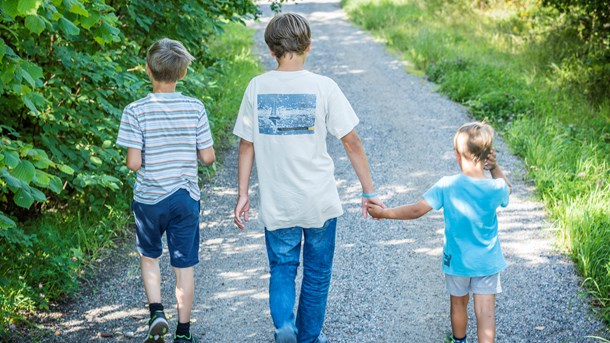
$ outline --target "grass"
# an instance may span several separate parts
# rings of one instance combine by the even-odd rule
[[[47,213],[43,216],[23,225],[23,230],[15,229],[10,232],[0,231],[0,245],[3,250],[0,259],[0,340],[20,340],[23,331],[34,325],[27,317],[35,312],[47,309],[51,303],[70,297],[78,292],[80,283],[96,273],[94,261],[124,241],[133,221],[128,208],[131,194],[117,194],[114,204],[107,204],[104,211],[92,214],[85,209],[68,209]],[[226,24],[224,33],[210,42],[211,54],[219,62],[205,70],[197,71],[186,76],[195,78],[205,76],[214,80],[204,94],[193,94],[204,100],[217,150],[228,146],[231,129],[238,111],[244,91],[250,79],[262,70],[251,49],[254,31],[239,24]],[[213,169],[206,169],[207,177],[213,174]],[[183,88],[190,86],[187,79]]]
[[[399,52],[416,69],[438,84],[440,91],[468,107],[475,118],[488,120],[499,130],[515,152],[522,158],[528,169],[528,177],[535,182],[538,196],[545,204],[550,217],[560,228],[559,243],[573,258],[583,279],[583,290],[593,296],[594,309],[610,325],[610,101],[597,81],[610,79],[607,74],[601,79],[597,73],[603,72],[607,66],[600,67],[578,57],[596,50],[585,44],[569,18],[532,0],[511,1],[371,0],[344,0],[343,5],[351,19]]]

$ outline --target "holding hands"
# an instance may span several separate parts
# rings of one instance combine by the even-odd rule
[[[375,194],[367,194],[363,193],[362,200],[361,199],[362,213],[363,219],[366,219],[368,217],[368,213],[372,215],[374,219],[378,220],[379,218],[371,214],[370,210],[369,210],[371,206],[375,206],[381,209],[385,208],[386,207],[381,199]]]

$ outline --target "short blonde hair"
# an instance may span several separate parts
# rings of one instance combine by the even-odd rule
[[[463,125],[458,129],[454,137],[454,148],[459,154],[476,163],[486,160],[493,146],[494,134],[494,130],[491,126],[484,122],[472,122]]]
[[[274,16],[267,25],[264,36],[265,41],[269,48],[274,54],[276,58],[280,58],[286,54],[295,53],[301,56],[309,46],[311,42],[311,31],[307,20],[301,15],[293,13],[281,13]]]
[[[153,80],[161,82],[176,82],[184,76],[189,65],[194,59],[181,42],[164,38],[154,43],[148,50],[146,61],[152,74]]]

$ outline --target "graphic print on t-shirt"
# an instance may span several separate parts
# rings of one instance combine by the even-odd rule
[[[260,134],[275,135],[291,135],[314,134],[314,130],[316,114],[316,94],[257,94],[257,114]]]

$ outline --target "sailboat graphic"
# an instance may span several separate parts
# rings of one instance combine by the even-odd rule
[[[275,128],[275,130],[279,130],[278,123],[278,122],[280,119],[280,118],[277,114],[277,99],[274,99],[272,107],[270,117],[269,115],[269,120],[271,120]]]
[[[311,134],[315,133],[316,97],[312,94],[258,94],[258,108],[260,112],[259,117],[259,132],[263,134],[280,135],[290,135]]]

